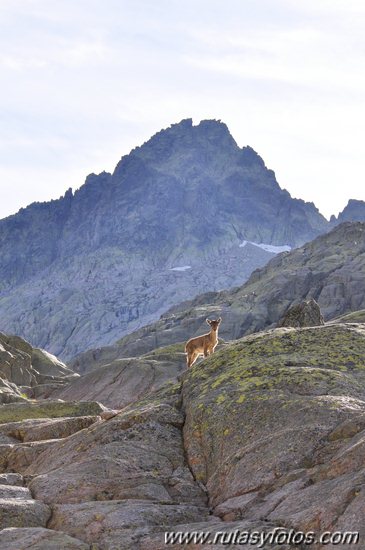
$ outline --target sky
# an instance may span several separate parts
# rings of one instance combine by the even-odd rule
[[[203,119],[219,119],[226,123],[239,146],[252,146],[276,174],[279,184],[295,197],[313,202],[327,218],[343,209],[350,198],[365,200],[365,92],[365,1],[356,0],[0,0],[0,219],[33,202],[58,198],[70,187],[78,189],[90,172],[112,171],[120,158],[159,130],[186,118],[193,118],[194,124]]]

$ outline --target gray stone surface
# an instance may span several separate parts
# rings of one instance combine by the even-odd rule
[[[114,408],[121,409],[130,403],[139,399],[163,386],[168,381],[177,381],[186,368],[186,357],[183,351],[183,346],[172,346],[168,348],[163,348],[143,357],[117,360],[111,363],[87,373],[63,388],[53,393],[51,397],[57,397],[68,400],[74,400],[78,399],[87,400],[98,399],[103,405]]]
[[[29,489],[25,487],[16,486],[12,486],[7,484],[0,484],[0,499],[14,499],[28,500],[32,498]]]
[[[8,528],[0,531],[0,550],[29,550],[30,548],[33,550],[90,550],[90,545],[83,542],[58,531],[55,531],[41,527],[26,527],[24,528]]]
[[[18,386],[6,379],[0,378],[0,405],[10,403],[22,402],[26,401],[26,397],[22,393]]]
[[[51,511],[49,507],[43,503],[32,499],[10,498],[0,498],[0,530],[9,527],[46,527],[47,522],[51,516]]]
[[[61,400],[46,400],[37,402],[14,403],[3,405],[0,409],[0,425],[14,421],[29,419],[53,418],[64,417],[74,417],[96,415],[106,409],[99,402],[77,401],[66,402]]]
[[[82,416],[54,418],[44,418],[28,419],[15,422],[0,424],[0,434],[5,434],[15,441],[28,442],[64,438],[99,421],[101,417],[97,415],[95,416]]]
[[[324,325],[324,320],[318,303],[312,298],[311,298],[289,308],[278,324],[279,327],[307,327]]]
[[[29,398],[48,397],[54,389],[61,387],[79,376],[76,374],[54,356],[41,349],[35,349],[25,340],[17,336],[0,333],[0,405],[5,404],[26,402]]]
[[[22,476],[18,473],[2,473],[4,474],[0,474],[0,484],[3,485],[23,486],[23,476]]]
[[[176,377],[176,367],[181,359],[180,344],[157,350],[141,360],[155,361],[171,371],[173,379],[151,392],[152,376],[145,385],[142,374],[131,376],[133,382],[125,388],[123,399],[130,403],[119,411],[102,411],[104,418],[68,436],[66,430],[83,418],[31,419],[0,425],[0,430],[17,437],[16,443],[0,445],[0,464],[2,471],[19,471],[25,478],[0,476],[5,481],[0,488],[0,515],[6,525],[29,527],[36,521],[34,511],[40,505],[44,507],[37,516],[38,526],[43,525],[49,510],[48,532],[10,532],[5,540],[19,540],[19,548],[28,540],[34,540],[35,548],[77,548],[79,544],[93,545],[99,550],[163,550],[165,531],[209,531],[213,534],[230,530],[269,531],[278,527],[304,531],[351,529],[361,533],[360,549],[363,545],[365,396],[365,324],[338,323],[329,325],[296,329],[284,327],[255,334],[221,346],[214,354]],[[113,396],[116,370],[109,377],[107,367],[95,370],[104,373],[104,396],[109,388]],[[21,442],[28,437],[35,439],[48,435],[66,436],[61,439]],[[278,546],[263,545],[264,550],[290,550],[290,545]],[[83,377],[92,387],[94,379],[89,373]],[[212,547],[221,550],[235,546],[220,544]]]
[[[183,385],[183,406],[185,410],[184,439],[188,460],[195,477],[206,485],[213,512],[228,521],[241,519],[266,520],[286,527],[304,531],[334,531],[348,519],[354,530],[363,530],[364,515],[361,511],[365,478],[363,457],[365,426],[365,375],[363,364],[365,353],[365,325],[334,325],[300,329],[282,328],[245,337],[225,347],[188,372]]]

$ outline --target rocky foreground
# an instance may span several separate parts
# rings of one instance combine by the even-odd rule
[[[164,531],[203,530],[213,532],[238,529],[268,531],[276,527],[315,532],[345,530],[360,531],[359,549],[365,547],[365,324],[347,321],[310,328],[281,328],[255,334],[221,345],[214,355],[198,363],[188,372],[184,370],[185,358],[180,344],[98,368],[54,391],[48,400],[3,404],[0,409],[0,550],[42,549],[155,550],[165,548]],[[213,548],[229,548],[234,546],[209,545]]]

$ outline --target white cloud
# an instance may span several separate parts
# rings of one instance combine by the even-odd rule
[[[311,200],[327,215],[342,209],[349,197],[365,199],[361,178],[365,168],[362,147],[365,137],[364,92],[365,4],[355,0],[288,1],[218,0],[158,0],[154,2],[141,0],[0,0],[0,52],[1,90],[0,162],[3,167],[0,182],[2,196],[0,216],[15,210],[10,190],[16,188],[21,195],[22,182],[27,181],[27,192],[22,195],[26,204],[29,189],[33,189],[34,198],[58,196],[70,185],[79,186],[90,171],[112,170],[119,158],[161,128],[186,117],[195,119],[219,118],[225,121],[239,145],[252,145],[276,173],[280,184],[295,196]]]

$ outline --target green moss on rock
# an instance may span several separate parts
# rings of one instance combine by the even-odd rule
[[[70,417],[96,415],[100,414],[106,408],[97,402],[73,402],[51,401],[44,401],[42,402],[12,403],[0,406],[0,424],[34,418],[47,418]]]
[[[251,335],[231,343],[190,369],[183,380],[183,401],[186,413],[185,439],[194,472],[207,483],[215,484],[224,471],[225,485],[242,486],[244,491],[255,490],[254,480],[245,479],[246,471],[250,471],[250,461],[261,463],[262,483],[267,482],[289,468],[301,467],[306,456],[312,452],[317,440],[333,430],[337,424],[353,414],[364,412],[365,382],[365,327],[341,324],[299,329],[281,328]],[[227,478],[226,463],[232,464],[235,448],[245,465],[240,474],[232,474],[232,479]],[[227,488],[226,498],[231,495]]]

